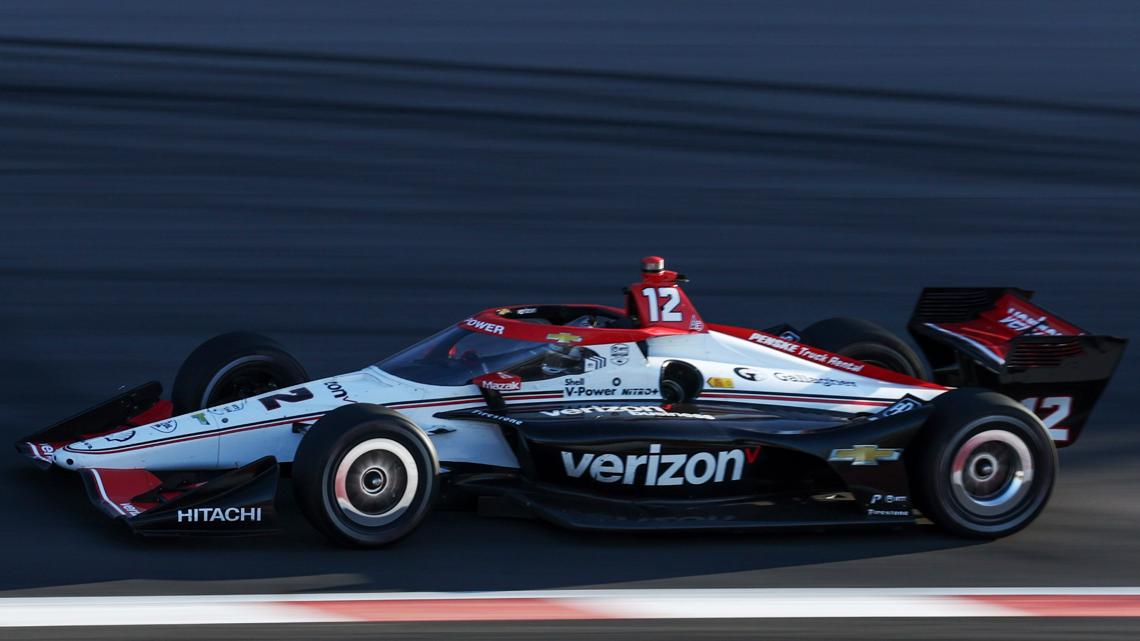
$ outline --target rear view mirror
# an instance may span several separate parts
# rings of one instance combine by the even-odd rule
[[[521,391],[522,381],[521,377],[503,372],[494,372],[476,377],[472,381],[480,390],[489,407],[496,410],[501,409],[506,405],[501,396],[503,391]]]

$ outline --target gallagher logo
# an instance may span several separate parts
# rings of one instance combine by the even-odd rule
[[[711,482],[738,481],[742,478],[744,466],[755,462],[761,447],[743,448],[717,452],[700,452],[692,454],[661,454],[661,444],[650,444],[648,455],[628,455],[623,458],[614,454],[601,454],[585,453],[576,458],[574,453],[566,451],[560,452],[566,474],[572,478],[580,478],[588,473],[592,479],[601,483],[620,483],[624,485],[664,486],[699,485]]]

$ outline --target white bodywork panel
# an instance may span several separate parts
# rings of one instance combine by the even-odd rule
[[[515,468],[519,464],[496,424],[437,418],[438,412],[486,406],[478,388],[472,384],[446,387],[418,384],[371,368],[306,383],[221,406],[70,444],[53,452],[54,463],[71,470],[84,468],[169,470],[235,468],[271,454],[281,462],[291,462],[304,433],[326,413],[351,402],[381,404],[404,414],[431,437],[442,464],[464,462]],[[947,390],[888,382],[823,365],[729,335],[713,332],[649,338],[648,359],[635,343],[589,346],[606,358],[592,370],[579,375],[523,382],[521,391],[503,395],[507,405],[591,402],[600,404],[661,399],[658,383],[662,366],[670,360],[684,360],[699,369],[706,383],[698,401],[784,405],[844,412],[876,412],[907,395],[928,401]]]

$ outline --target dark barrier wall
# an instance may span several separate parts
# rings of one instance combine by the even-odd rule
[[[1140,9],[1135,1],[990,3],[716,2],[118,2],[6,0],[0,6],[0,429],[13,438],[153,375],[169,384],[184,354],[213,333],[244,327],[278,336],[319,376],[361,367],[477,309],[505,304],[556,301],[617,303],[644,254],[661,254],[693,280],[687,290],[707,320],[738,324],[806,323],[832,315],[866,316],[900,331],[923,285],[1012,285],[1035,289],[1042,304],[1097,332],[1140,336],[1140,82]],[[658,551],[603,537],[591,543],[535,526],[444,515],[401,555],[365,561],[331,552],[299,522],[288,537],[232,547],[138,548],[87,506],[75,484],[50,485],[11,456],[0,458],[0,502],[7,512],[1,534],[10,549],[34,540],[39,563],[2,571],[0,589],[127,579],[265,579],[255,590],[284,589],[279,577],[342,574],[378,587],[423,589],[545,587],[737,574],[736,585],[1053,583],[1081,578],[1134,585],[1136,504],[1138,439],[1130,396],[1140,369],[1132,349],[1065,466],[1055,502],[1010,555],[997,546],[935,551],[964,544],[930,535],[904,539],[840,539],[833,545],[778,538],[779,559],[740,539],[666,541]],[[523,567],[518,547],[561,560]]]

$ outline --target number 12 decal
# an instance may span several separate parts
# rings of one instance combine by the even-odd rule
[[[647,287],[642,289],[642,293],[648,300],[650,322],[679,322],[683,320],[683,313],[675,311],[681,301],[679,292],[675,288],[667,287],[653,288]]]
[[[1022,400],[1022,404],[1041,418],[1043,424],[1047,429],[1053,440],[1060,441],[1069,441],[1069,429],[1058,426],[1072,414],[1072,396],[1045,397],[1044,398],[1032,397]]]

